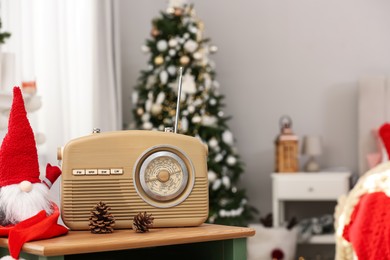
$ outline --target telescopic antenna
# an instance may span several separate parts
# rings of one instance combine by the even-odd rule
[[[177,133],[178,125],[180,110],[180,103],[182,87],[182,79],[183,67],[180,67],[179,69],[179,73],[178,90],[177,100],[176,113],[174,129],[174,133]]]

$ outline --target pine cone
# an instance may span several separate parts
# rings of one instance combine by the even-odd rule
[[[148,216],[147,212],[141,213],[143,212],[139,212],[133,219],[133,230],[138,233],[143,233],[149,231],[149,228],[151,228],[153,224],[154,217],[152,217],[152,214],[149,214]]]
[[[91,233],[100,234],[112,233],[113,232],[113,228],[115,225],[115,220],[111,213],[108,212],[111,208],[107,206],[104,202],[99,202],[93,209],[91,212],[89,220],[90,223],[89,226]]]

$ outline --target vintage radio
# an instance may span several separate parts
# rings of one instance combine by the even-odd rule
[[[196,226],[201,224],[208,218],[208,193],[207,160],[208,149],[199,139],[176,133],[177,121],[177,116],[175,132],[163,132],[140,130],[133,130],[109,132],[102,133],[97,131],[90,135],[72,140],[60,149],[58,156],[62,161],[61,206],[62,220],[72,230],[88,230],[90,212],[99,201],[103,201],[111,207],[111,212],[115,218],[115,228],[131,228],[133,218],[137,213],[146,211],[154,216],[154,227]]]

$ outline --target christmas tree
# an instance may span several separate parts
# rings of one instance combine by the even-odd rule
[[[246,225],[256,211],[253,207],[249,206],[244,190],[237,187],[240,176],[243,172],[243,164],[234,146],[234,137],[227,124],[229,117],[225,116],[222,110],[224,97],[220,94],[219,85],[215,77],[215,66],[209,55],[217,51],[217,47],[210,44],[208,39],[203,38],[203,24],[196,16],[193,6],[177,1],[171,1],[166,11],[162,11],[159,16],[152,21],[151,36],[142,47],[143,51],[150,55],[147,69],[142,71],[133,95],[133,113],[135,120],[133,128],[149,130],[161,130],[174,124],[177,94],[178,67],[183,67],[182,92],[180,107],[180,114],[179,133],[197,137],[209,146],[208,167],[209,193],[210,208],[208,222],[221,224],[242,226]]]

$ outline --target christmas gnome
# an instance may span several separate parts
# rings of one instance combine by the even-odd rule
[[[67,228],[58,224],[59,210],[57,206],[50,200],[48,192],[52,185],[61,174],[61,170],[57,167],[48,164],[46,168],[46,175],[43,181],[40,180],[39,166],[36,145],[32,129],[28,120],[21,91],[19,87],[14,87],[13,92],[13,101],[9,118],[8,131],[2,142],[0,150],[0,236],[8,238],[9,251],[11,256],[7,256],[0,259],[18,259],[22,247],[24,243],[30,241],[50,238],[68,233]]]

